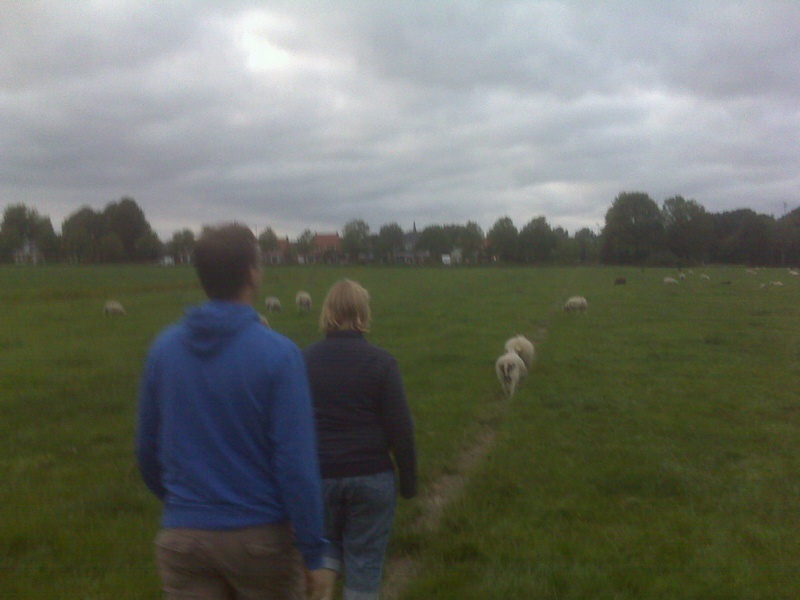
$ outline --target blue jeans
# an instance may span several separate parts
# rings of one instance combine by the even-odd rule
[[[395,472],[385,472],[372,475],[322,480],[325,505],[326,537],[330,543],[323,563],[323,567],[340,572],[344,571],[344,599],[349,600],[377,600],[380,591],[383,562],[395,515],[397,499]]]

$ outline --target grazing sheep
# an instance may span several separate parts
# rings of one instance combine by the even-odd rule
[[[281,312],[281,303],[278,297],[272,296],[268,296],[265,300],[265,305],[266,309],[269,313],[276,312]]]
[[[784,285],[783,282],[779,281],[770,281],[769,285],[772,286],[782,286]]]
[[[681,272],[678,276],[680,280],[684,280],[686,279],[686,275],[685,274]]]
[[[800,276],[800,272],[796,271],[798,270],[791,269],[787,272],[789,272],[789,275],[797,277],[798,276]]]
[[[512,351],[521,357],[526,368],[526,369],[531,367],[535,354],[534,344],[524,336],[518,335],[507,340],[504,347],[507,353]]]
[[[679,282],[675,279],[671,277],[665,277],[662,282],[666,285],[677,285]]]
[[[310,311],[312,306],[312,301],[311,297],[309,293],[305,291],[300,291],[296,294],[296,298],[295,298],[298,310],[306,312]]]
[[[710,277],[706,274],[704,273],[700,275],[700,279],[703,280],[710,280]]]
[[[527,377],[527,369],[522,358],[514,352],[508,352],[498,358],[495,364],[496,373],[506,398],[511,398],[520,382]]]
[[[262,325],[267,326],[265,327],[270,328],[270,325],[268,320],[266,316],[259,314],[259,318]]]
[[[126,313],[124,308],[119,301],[107,301],[104,306],[103,313],[105,315],[125,315]]]
[[[616,279],[615,278],[614,285],[624,285],[628,282],[627,281],[625,277],[621,277]]]
[[[579,311],[585,313],[588,308],[588,303],[585,297],[579,296],[573,296],[568,299],[563,306],[563,310],[571,312]]]

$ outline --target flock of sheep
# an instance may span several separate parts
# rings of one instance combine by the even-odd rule
[[[125,308],[118,300],[109,300],[104,304],[103,313],[106,316],[121,316],[126,314]],[[302,290],[296,293],[295,300],[298,311],[303,312],[309,312],[312,307],[312,300],[309,293]],[[274,296],[268,296],[265,300],[265,307],[268,312],[281,312],[281,304],[280,299]],[[269,326],[267,319],[261,314],[262,323]]]
[[[527,378],[528,372],[532,365],[535,355],[535,349],[533,343],[523,335],[518,335],[507,340],[504,346],[505,352],[495,361],[495,371],[505,397],[510,399],[521,382]],[[579,296],[572,296],[564,303],[563,310],[567,312],[579,312],[585,314],[588,309],[588,303],[585,297]]]
[[[687,279],[687,274],[681,271],[677,277],[665,277],[663,280],[664,285],[677,285],[682,281]],[[772,280],[772,281],[760,283],[758,288],[763,289],[769,287],[781,287],[785,284],[779,280]],[[759,275],[759,268],[748,268],[746,271],[747,274],[752,276]],[[800,277],[800,271],[789,267],[788,274],[793,277]],[[710,281],[709,274],[702,273],[698,276],[700,280]],[[732,283],[729,279],[720,282],[721,284],[728,285]],[[694,271],[690,269],[688,272],[689,276],[694,276]]]
[[[511,398],[519,385],[527,376],[535,355],[534,344],[523,335],[518,335],[507,340],[504,347],[505,352],[495,361],[495,371],[503,392],[507,398]],[[563,311],[586,313],[589,304],[584,296],[572,296],[563,305]],[[295,300],[298,311],[309,312],[312,307],[312,300],[309,292],[301,290],[296,293]],[[105,303],[103,313],[108,316],[125,315],[125,309],[119,301],[111,300]],[[264,300],[265,308],[268,313],[281,312],[281,302],[277,296],[269,296]],[[688,276],[684,272],[680,272],[677,279],[673,277],[663,277],[663,285],[677,285]],[[784,286],[783,282],[777,280],[760,284],[761,289],[770,286]],[[619,278],[614,281],[615,286],[627,284],[626,278]],[[800,276],[797,270],[789,269],[789,275],[796,277]],[[261,322],[269,328],[269,323],[266,317],[261,315]],[[710,280],[709,275],[703,273],[698,276],[702,280]],[[754,276],[758,273],[757,269],[748,269],[747,273]],[[690,269],[689,274],[695,275]],[[728,280],[720,283],[730,283]]]

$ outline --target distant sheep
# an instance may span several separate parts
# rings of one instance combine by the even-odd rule
[[[311,297],[309,293],[305,291],[299,291],[296,295],[295,299],[297,307],[299,311],[307,312],[311,310],[312,305],[312,301]]]
[[[507,340],[504,347],[507,353],[510,352],[514,352],[521,357],[527,370],[531,367],[535,354],[534,345],[525,336],[519,335],[508,340]]]
[[[800,272],[796,271],[798,270],[791,269],[787,272],[789,272],[789,275],[797,277],[798,276],[800,276]]]
[[[684,280],[686,279],[686,275],[684,273],[680,273],[678,276],[680,280]]]
[[[665,277],[662,282],[666,285],[677,285],[679,282],[675,279],[671,277]]]
[[[615,278],[614,285],[624,285],[628,282],[627,281],[625,277],[621,277],[616,279]]]
[[[520,382],[527,377],[527,369],[522,358],[516,352],[508,352],[497,359],[495,365],[496,374],[506,398],[511,398]]]
[[[103,313],[105,315],[118,316],[125,315],[126,312],[122,304],[118,301],[107,301],[104,306]]]
[[[568,299],[563,306],[563,310],[569,312],[573,312],[577,311],[585,313],[588,308],[588,303],[585,297],[579,296],[573,296]]]
[[[710,280],[710,276],[704,273],[700,275],[700,279],[703,280]]]
[[[265,305],[267,312],[271,313],[274,312],[281,312],[281,303],[278,297],[272,296],[268,296],[265,300]]]
[[[772,286],[782,286],[784,285],[783,282],[779,281],[770,281],[769,285]]]

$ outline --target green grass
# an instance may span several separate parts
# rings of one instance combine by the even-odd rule
[[[399,360],[416,423],[423,493],[442,475],[458,470],[460,456],[483,426],[496,431],[495,445],[445,512],[438,532],[421,532],[414,525],[424,508],[422,501],[402,502],[390,554],[414,556],[421,570],[402,595],[408,599],[547,598],[797,598],[800,527],[800,385],[800,283],[777,269],[749,277],[743,269],[710,268],[711,282],[691,276],[679,286],[666,287],[660,282],[667,271],[617,268],[573,269],[406,269],[289,267],[268,269],[260,296],[279,295],[285,310],[268,315],[273,328],[304,346],[319,338],[316,319],[325,290],[340,277],[354,277],[371,291],[374,325],[369,339],[391,350]],[[51,267],[34,269],[0,268],[0,481],[0,598],[160,599],[152,549],[160,507],[140,481],[132,455],[136,390],[146,349],[156,333],[203,297],[191,269],[139,267],[89,268]],[[502,400],[492,366],[507,338],[520,332],[537,342],[537,359],[529,377],[511,401]],[[562,313],[559,305],[571,294],[586,295],[590,308],[587,316]],[[297,314],[292,301],[298,289],[308,289],[316,303],[311,315]],[[113,297],[128,309],[125,318],[102,317],[102,305]],[[784,288],[758,289],[758,282],[783,279]],[[628,277],[626,286],[611,285],[617,276]]]

